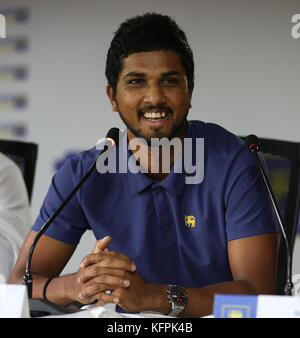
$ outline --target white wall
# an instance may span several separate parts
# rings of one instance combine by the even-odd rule
[[[105,92],[106,80],[104,74],[106,54],[113,33],[121,22],[129,17],[149,11],[155,11],[171,15],[186,32],[195,56],[196,70],[196,82],[190,115],[190,119],[200,119],[217,123],[240,135],[254,133],[259,136],[299,141],[300,108],[299,89],[300,69],[299,65],[300,39],[296,40],[291,37],[291,15],[300,12],[299,1],[295,0],[226,0],[195,1],[155,0],[150,1],[134,0],[84,0],[0,0],[0,8],[15,5],[26,5],[30,10],[30,21],[22,31],[30,37],[30,49],[21,57],[12,55],[9,62],[26,62],[30,67],[30,76],[26,83],[18,86],[29,94],[29,106],[22,116],[9,112],[0,113],[0,121],[11,121],[22,120],[29,124],[29,132],[25,140],[39,143],[39,155],[32,206],[33,219],[37,215],[53,174],[53,162],[64,155],[67,150],[81,150],[91,147],[112,126],[123,127],[117,114],[112,112]],[[74,270],[80,258],[90,251],[94,240],[92,234],[85,234],[77,251],[65,271]],[[297,239],[294,261],[294,272],[300,273],[300,240]],[[15,34],[19,28],[8,24],[7,34]],[[0,92],[12,89],[11,85],[0,85]]]

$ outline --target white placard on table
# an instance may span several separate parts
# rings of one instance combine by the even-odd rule
[[[256,317],[259,318],[300,318],[300,296],[279,296],[263,295],[259,295],[257,302],[257,308]]]
[[[217,318],[300,318],[300,297],[298,296],[263,295],[251,295],[229,294],[216,294],[214,300],[214,308],[213,315]]]
[[[28,302],[27,289],[25,285],[4,284],[0,284],[0,318],[30,318],[29,307]]]

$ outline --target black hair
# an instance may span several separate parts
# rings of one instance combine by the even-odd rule
[[[115,94],[119,75],[122,69],[122,60],[133,53],[144,52],[158,50],[172,50],[177,53],[180,57],[182,65],[185,69],[187,76],[189,90],[193,89],[194,79],[194,67],[193,54],[188,42],[185,34],[173,19],[165,15],[154,13],[147,13],[145,14],[131,18],[122,23],[117,31],[116,31],[107,54],[106,67],[105,73],[109,84],[112,88]]]

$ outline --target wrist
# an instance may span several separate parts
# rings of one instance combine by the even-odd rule
[[[76,301],[80,302],[79,296],[81,289],[79,286],[78,281],[78,275],[77,273],[74,273],[67,275],[61,277],[64,279],[63,284],[63,293],[65,297],[66,301],[67,299],[69,303]]]
[[[153,284],[149,283],[146,288],[146,298],[145,296],[146,303],[143,310],[159,312],[163,314],[168,314],[171,310],[171,306],[169,302],[168,303],[167,295],[168,285],[161,285]]]
[[[75,274],[69,274],[71,275],[66,275],[55,278],[51,281],[47,288],[47,293],[46,295],[48,300],[49,300],[60,305],[65,306],[71,303],[76,300],[75,293],[74,294],[75,287],[74,282],[75,284]]]
[[[42,294],[42,298],[45,300],[48,300],[47,295],[47,289],[51,281],[55,278],[57,278],[57,276],[53,276],[49,278],[45,281],[43,288]]]

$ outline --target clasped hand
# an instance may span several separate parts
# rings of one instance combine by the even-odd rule
[[[146,295],[145,293],[147,284],[142,278],[136,269],[134,262],[127,255],[114,251],[110,251],[107,246],[111,238],[107,236],[96,242],[95,246],[91,254],[87,255],[82,261],[79,270],[75,276],[75,298],[83,304],[93,303],[97,299],[97,304],[101,306],[107,303],[113,303],[117,304],[129,312],[140,312],[143,308],[143,303]],[[106,293],[109,289],[110,293]]]

